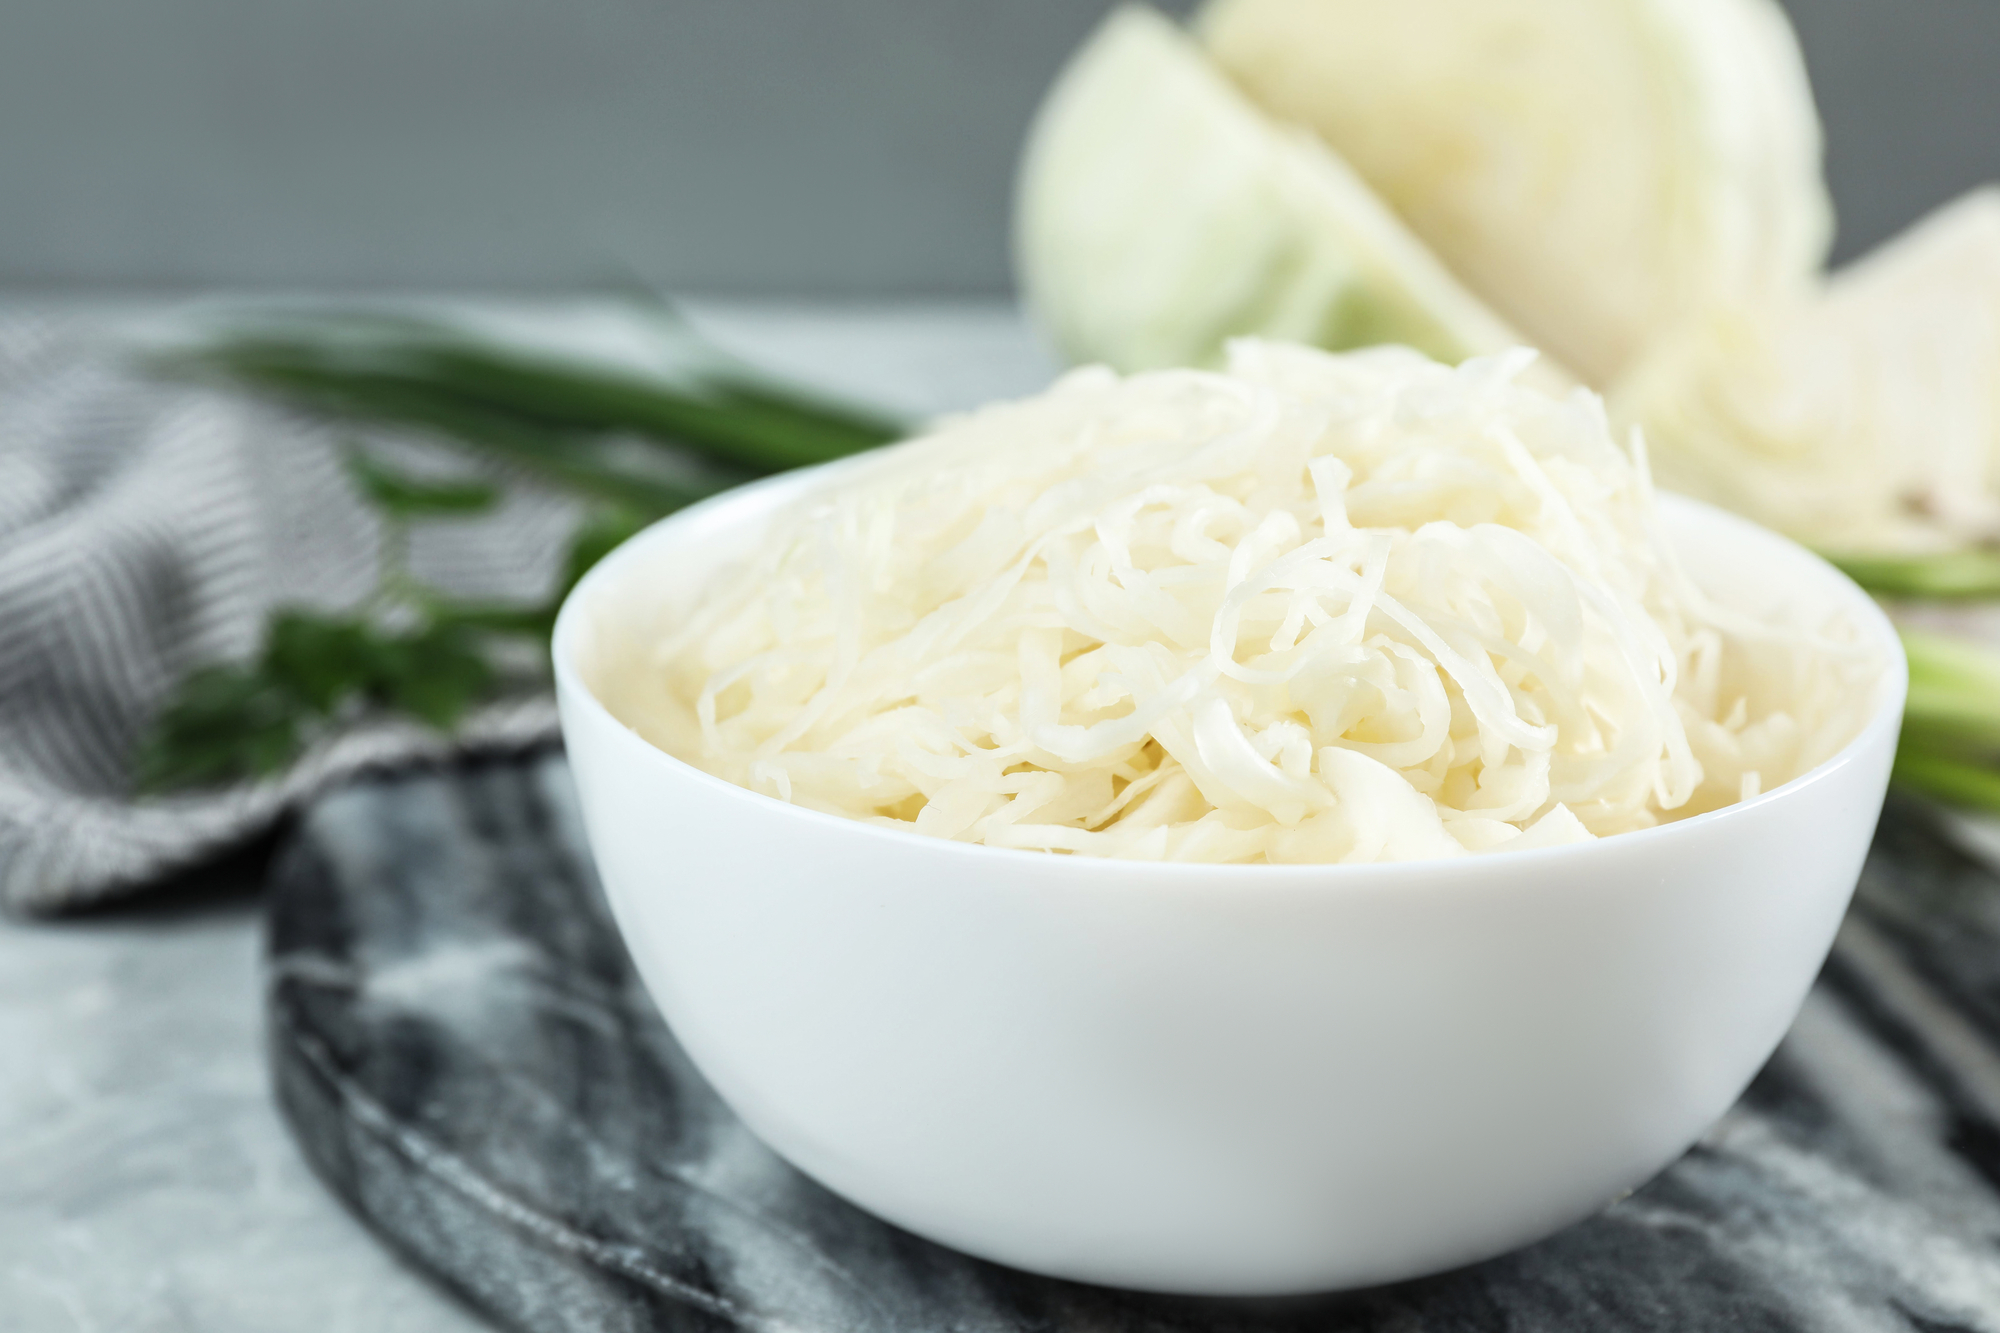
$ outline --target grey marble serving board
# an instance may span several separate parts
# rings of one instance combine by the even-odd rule
[[[1502,1330],[2000,1330],[2000,881],[1942,839],[1919,808],[1892,805],[1833,959],[1790,1036],[1739,1105],[1686,1157],[1627,1200],[1539,1245],[1467,1270],[1368,1292],[1271,1304],[1146,1297],[1026,1276],[934,1247],[849,1207],[776,1159],[733,1118],[683,1057],[635,978],[598,893],[562,758],[547,754],[371,780],[324,798],[303,817],[275,866],[270,911],[269,1032],[278,1098],[309,1161],[367,1225],[505,1328],[543,1331],[735,1330],[1102,1333]]]

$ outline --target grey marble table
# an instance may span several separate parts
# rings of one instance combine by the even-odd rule
[[[261,909],[248,884],[254,865],[205,872],[173,905],[59,922],[0,921],[0,1329],[8,1333],[405,1333],[451,1333],[484,1325],[384,1251],[311,1176],[272,1107],[263,1044],[259,964]],[[1039,388],[1054,367],[1014,310],[994,303],[824,307],[696,302],[691,313],[718,341],[766,365],[915,415],[947,411]],[[504,315],[588,332],[591,306],[480,303]],[[157,303],[92,302],[105,319],[150,326],[175,314]]]

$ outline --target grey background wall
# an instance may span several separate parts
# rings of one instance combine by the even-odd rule
[[[547,289],[642,281],[700,293],[858,295],[996,293],[1007,289],[1006,209],[1015,150],[1041,89],[1106,6],[1098,0],[0,0],[0,288],[149,289],[218,285]],[[1853,254],[1963,187],[2000,175],[2000,0],[1791,0],[1826,120],[1843,255]]]

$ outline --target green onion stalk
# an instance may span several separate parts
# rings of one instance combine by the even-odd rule
[[[2000,815],[2000,653],[1962,636],[1905,626],[1900,632],[1909,667],[1910,687],[1893,775],[1897,783],[1950,804]],[[1927,555],[1871,555],[1835,553],[1827,557],[1867,591],[1889,602],[1931,603],[1976,602],[2000,597],[2000,553],[1978,547]]]
[[[528,605],[461,602],[413,577],[402,558],[413,524],[449,522],[489,511],[503,499],[501,486],[483,481],[438,481],[404,475],[357,444],[347,455],[352,485],[381,520],[386,540],[377,589],[363,605],[337,615],[295,606],[276,609],[249,661],[202,665],[179,682],[134,752],[136,789],[156,793],[258,778],[280,770],[318,739],[365,715],[399,716],[448,731],[473,707],[518,687],[523,645],[542,676],[556,607],[593,563],[643,526],[689,503],[759,476],[845,457],[902,436],[905,422],[757,372],[706,347],[680,327],[684,364],[656,374],[488,338],[451,321],[322,310],[271,317],[147,359],[156,375],[209,382],[341,422],[414,433],[523,472],[581,499],[585,511],[547,596]]]

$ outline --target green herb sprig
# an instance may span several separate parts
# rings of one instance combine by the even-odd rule
[[[276,772],[329,731],[366,714],[407,716],[444,731],[513,683],[498,662],[505,641],[544,648],[560,601],[598,559],[648,523],[684,505],[756,476],[839,458],[899,437],[902,422],[763,377],[706,351],[683,375],[656,377],[567,355],[538,353],[500,344],[438,320],[337,314],[294,319],[152,358],[155,372],[218,383],[338,420],[414,431],[481,457],[507,462],[589,502],[549,597],[529,605],[483,605],[457,601],[411,577],[406,558],[410,525],[486,514],[502,500],[501,487],[485,481],[435,481],[402,474],[357,448],[348,466],[357,491],[383,519],[385,543],[378,589],[364,606],[342,615],[285,607],[270,618],[258,653],[247,662],[201,667],[182,681],[135,752],[135,780],[142,791],[157,792],[240,780]]]

